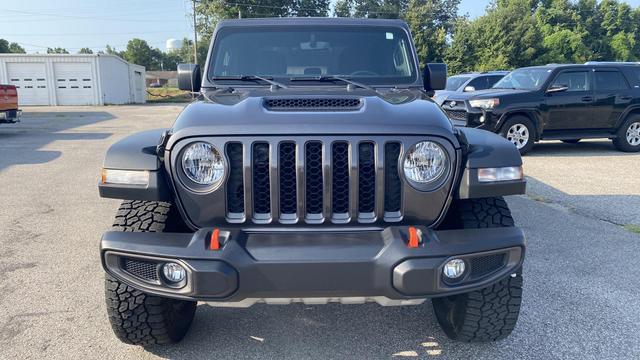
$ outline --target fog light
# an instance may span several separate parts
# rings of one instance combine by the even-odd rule
[[[178,283],[184,280],[186,276],[186,271],[183,266],[176,263],[165,263],[163,266],[163,274],[165,279],[173,283]]]
[[[479,121],[480,123],[484,123],[485,121],[485,117],[483,114],[481,117],[480,115]]]
[[[452,259],[446,263],[443,270],[444,276],[450,279],[456,279],[463,275],[465,271],[465,262],[460,259]]]

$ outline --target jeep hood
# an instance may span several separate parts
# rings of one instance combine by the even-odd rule
[[[241,136],[296,135],[396,135],[419,134],[439,136],[450,140],[454,146],[458,146],[452,125],[438,105],[424,96],[422,92],[412,89],[379,91],[380,93],[362,89],[347,92],[343,86],[340,90],[328,89],[282,89],[274,91],[263,89],[207,91],[197,100],[186,107],[178,117],[171,130],[173,134],[166,147],[171,148],[173,143],[187,137],[219,135],[224,136]],[[361,106],[355,109],[335,110],[310,109],[300,110],[278,110],[270,109],[265,105],[267,99],[312,99],[315,98],[360,98]]]

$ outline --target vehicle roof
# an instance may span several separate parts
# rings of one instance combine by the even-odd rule
[[[498,71],[477,72],[462,73],[451,76],[452,77],[458,76],[473,77],[483,76],[490,75],[505,75],[509,73],[509,71],[504,71],[500,70]]]
[[[621,67],[636,66],[640,66],[640,63],[618,62],[591,62],[584,64],[549,64],[536,66],[524,67],[518,69],[553,69],[576,68],[582,68],[605,67]]]
[[[296,17],[289,17],[285,18],[256,18],[223,20],[218,23],[218,27],[236,26],[268,26],[275,25],[298,26],[315,26],[319,25],[336,26],[372,26],[399,27],[408,28],[407,24],[402,20],[396,19],[366,19],[344,18],[338,18],[306,17],[302,18]]]

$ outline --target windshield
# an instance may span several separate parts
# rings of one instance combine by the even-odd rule
[[[540,68],[525,68],[521,69],[517,69],[508,74],[494,85],[493,88],[500,88],[524,90],[537,90],[545,83],[552,71],[552,69]]]
[[[470,79],[470,77],[462,76],[452,76],[447,79],[445,90],[454,91],[461,87],[464,83]]]
[[[412,83],[417,79],[416,68],[407,34],[401,27],[343,27],[321,26],[278,26],[260,27],[223,27],[216,36],[208,74],[210,80],[216,83],[237,83],[240,76],[257,75],[286,83],[294,79],[307,78],[313,81],[313,77],[337,75],[367,84],[387,84]],[[326,85],[332,82],[321,82]]]

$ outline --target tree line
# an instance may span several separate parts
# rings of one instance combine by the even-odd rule
[[[337,0],[332,10],[330,0],[209,0],[198,2],[196,8],[196,26],[200,40],[198,44],[198,59],[202,66],[213,30],[218,21],[231,18],[332,16],[341,17],[404,19],[410,27],[421,62],[446,62],[451,73],[490,70],[508,70],[518,67],[550,63],[582,63],[586,61],[640,61],[640,7],[634,8],[621,0],[493,0],[483,15],[473,19],[458,13],[460,0]],[[170,52],[164,52],[151,46],[144,40],[136,38],[129,41],[126,49],[119,51],[108,45],[103,52],[120,56],[128,61],[145,66],[149,70],[175,70],[177,62],[193,62],[193,41],[183,39],[183,48]],[[24,52],[20,45],[0,39],[0,52]],[[46,53],[69,53],[63,48],[49,48]],[[78,53],[92,53],[91,49],[84,48]]]

